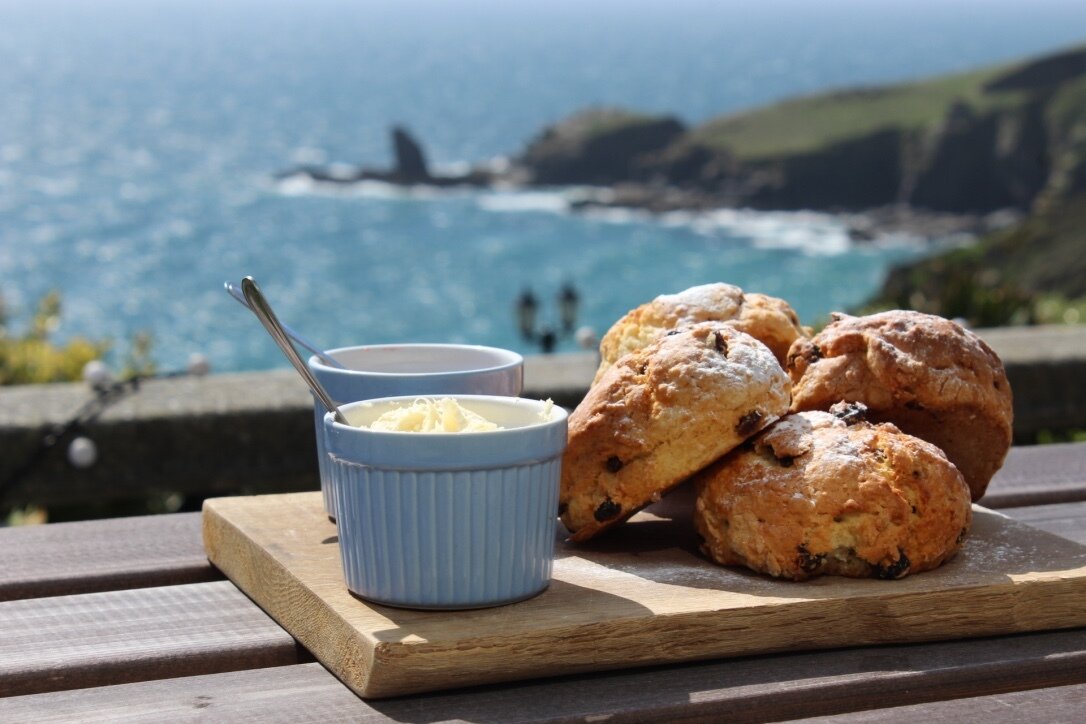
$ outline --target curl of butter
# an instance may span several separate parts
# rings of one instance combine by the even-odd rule
[[[381,431],[431,433],[450,433],[483,432],[503,429],[498,425],[463,407],[454,398],[428,399],[423,398],[414,401],[410,406],[389,411],[384,413],[368,426],[370,430]]]

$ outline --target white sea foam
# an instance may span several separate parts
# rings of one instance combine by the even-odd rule
[[[465,175],[471,171],[472,167],[471,163],[467,161],[453,161],[451,162],[439,163],[433,164],[429,171],[436,176],[460,176]]]
[[[720,209],[709,211],[675,211],[653,214],[643,209],[589,205],[581,209],[576,208],[577,202],[582,200],[608,202],[613,195],[608,188],[574,187],[560,190],[530,191],[514,189],[482,193],[477,196],[477,206],[486,211],[507,213],[538,212],[561,214],[575,214],[594,221],[615,224],[654,224],[667,228],[688,228],[698,234],[714,238],[724,237],[745,242],[759,249],[791,249],[810,256],[829,256],[845,254],[859,245],[850,238],[848,218],[828,213],[809,211],[760,211],[749,209]],[[884,234],[862,244],[882,248],[923,243],[921,238],[904,234]]]
[[[331,163],[327,168],[327,172],[330,178],[342,181],[346,181],[352,178],[356,172],[355,166],[340,162]]]
[[[570,201],[566,193],[559,191],[500,191],[481,194],[477,200],[478,206],[485,210],[495,212],[512,212],[516,213],[532,211],[559,213],[567,213],[570,209]]]
[[[403,186],[376,180],[344,181],[328,181],[315,179],[304,173],[297,173],[275,180],[272,184],[272,189],[282,195],[293,196],[313,195],[320,196],[371,198],[392,200],[401,199],[431,199],[466,195],[471,192],[461,188],[443,188],[426,185]],[[350,178],[346,174],[339,178]]]
[[[294,174],[278,180],[275,184],[275,189],[280,193],[287,196],[299,196],[313,193],[317,183],[309,176],[304,174]]]
[[[344,194],[370,198],[393,199],[424,198],[434,198],[440,196],[442,191],[434,187],[422,186],[404,186],[376,180],[362,180],[350,184],[334,185],[333,192],[338,188]]]
[[[643,210],[619,207],[590,207],[582,213],[585,217],[602,222],[616,224],[631,224],[651,222],[655,219],[649,212]]]
[[[755,248],[768,249],[793,249],[809,255],[834,255],[847,252],[852,246],[847,227],[841,219],[833,215],[808,211],[786,212],[767,212],[744,209],[720,209],[700,215],[693,220],[692,227],[700,233],[714,234],[724,231],[732,236],[748,240]]]

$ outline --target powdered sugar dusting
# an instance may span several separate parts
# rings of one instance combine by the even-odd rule
[[[689,367],[688,374],[714,378],[724,375],[730,378],[738,385],[749,386],[762,389],[784,385],[787,390],[790,384],[787,376],[768,348],[751,336],[722,324],[706,322],[686,329],[684,334],[662,337],[661,349],[673,349],[679,358],[671,363],[676,366],[683,365]],[[699,354],[688,354],[689,334],[698,341],[697,348],[701,348]],[[717,339],[725,351],[717,352]]]
[[[817,411],[808,411],[788,415],[777,422],[764,434],[760,444],[769,446],[776,456],[798,457],[808,453],[816,446],[820,453],[819,464],[830,466],[857,465],[861,463],[862,452],[846,437],[814,434],[818,430],[835,428],[842,429],[846,427],[844,423],[828,413]]]
[[[721,283],[714,283],[691,287],[679,293],[668,295],[661,295],[656,298],[655,303],[663,305],[680,306],[711,311],[722,310],[731,313],[737,308],[738,301],[742,299],[743,293],[741,289],[732,285]]]
[[[1038,538],[1048,535],[1033,530],[998,513],[975,508],[974,531],[966,540],[963,551],[977,567],[994,570],[1003,570],[1009,573],[1015,568],[1028,561],[1041,561],[1050,556],[1045,556],[1038,546]],[[1086,555],[1081,562],[1086,565]]]
[[[732,330],[732,336],[723,336],[730,344],[727,359],[728,367],[735,368],[750,375],[749,379],[752,384],[761,387],[770,387],[790,389],[790,381],[772,353],[759,341],[744,333]],[[723,356],[708,357],[719,365],[726,363]]]
[[[863,451],[848,438],[834,438],[829,445],[820,449],[820,459],[823,464],[839,467],[857,466],[863,464]]]

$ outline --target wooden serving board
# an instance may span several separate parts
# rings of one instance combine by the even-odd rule
[[[939,569],[893,581],[823,577],[802,584],[775,580],[743,570],[716,566],[699,556],[689,513],[692,506],[689,491],[679,491],[598,542],[579,547],[559,541],[552,585],[541,595],[517,604],[471,611],[413,611],[374,605],[349,594],[343,582],[335,527],[325,515],[319,493],[222,498],[205,502],[202,534],[209,559],[350,688],[363,697],[383,697],[486,683],[598,670],[780,651],[959,638],[1086,625],[1086,548],[976,506],[972,533],[957,557]]]

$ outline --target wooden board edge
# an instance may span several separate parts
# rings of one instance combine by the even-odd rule
[[[1008,581],[1002,587],[982,586],[944,591],[903,594],[880,599],[847,599],[809,602],[808,633],[797,629],[795,602],[786,610],[777,606],[758,607],[724,615],[710,611],[636,618],[636,635],[631,634],[631,622],[623,620],[561,628],[535,634],[519,634],[515,642],[519,658],[508,657],[510,642],[496,636],[457,641],[454,647],[424,642],[390,642],[379,645],[365,697],[381,698],[528,679],[767,654],[966,639],[1086,626],[1086,611],[1080,603],[1086,596],[1086,578],[1033,581]],[[1023,612],[1043,611],[1043,617],[1023,616]],[[933,607],[941,611],[940,620],[930,619]],[[858,626],[867,634],[856,636]]]
[[[202,536],[209,561],[344,683],[359,696],[368,696],[375,663],[375,644],[345,622],[322,599],[295,577],[272,556],[248,537],[244,531],[225,517],[218,508],[231,505],[229,497],[205,501],[203,509]],[[290,594],[276,600],[258,600],[252,595],[257,588],[257,576],[263,579],[265,588],[272,580],[272,586]],[[337,646],[331,648],[322,643],[330,635],[337,639]],[[222,553],[229,547],[236,552],[232,557]],[[328,650],[336,651],[340,656],[328,657]]]

